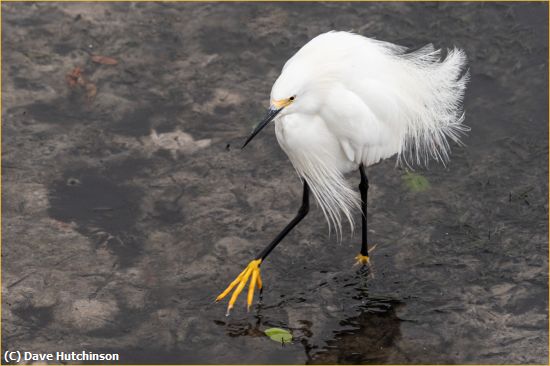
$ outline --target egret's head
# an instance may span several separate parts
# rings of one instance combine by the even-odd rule
[[[243,148],[268,124],[273,120],[282,112],[286,109],[290,109],[296,99],[295,94],[286,98],[280,99],[272,99],[267,113],[260,123],[256,126],[245,142],[242,147]]]
[[[298,100],[298,94],[302,95],[301,80],[302,78],[298,75],[293,75],[296,73],[290,71],[288,67],[284,67],[283,71],[274,84],[271,91],[270,100],[270,108],[277,109],[285,109],[285,113],[288,113],[295,105]]]
[[[310,111],[313,107],[312,103],[313,99],[308,97],[310,93],[306,93],[306,81],[303,76],[304,74],[293,68],[287,68],[285,67],[282,74],[278,78],[273,87],[271,93],[270,107],[264,119],[257,125],[244,144],[243,148],[268,124],[278,116],[285,115],[296,112],[306,113]]]

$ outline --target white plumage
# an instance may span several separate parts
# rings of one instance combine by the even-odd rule
[[[300,176],[307,180],[330,225],[334,226],[339,237],[341,233],[342,216],[346,217],[353,228],[353,210],[360,207],[359,195],[347,183],[343,175],[359,168],[359,164],[369,166],[397,154],[398,163],[425,165],[430,158],[445,163],[449,158],[449,138],[458,144],[461,134],[469,129],[463,124],[464,117],[461,107],[463,95],[468,76],[464,71],[466,59],[464,52],[456,48],[448,51],[446,58],[441,59],[440,51],[429,45],[410,53],[403,47],[346,32],[329,32],[315,37],[287,61],[271,92],[272,105],[284,101],[288,102],[275,119],[277,139]]]
[[[285,65],[271,92],[271,105],[265,117],[254,129],[244,143],[243,148],[271,121],[275,121],[276,137],[301,178],[305,179],[302,202],[296,216],[275,238],[237,277],[215,300],[220,301],[233,291],[228,306],[228,314],[245,286],[249,283],[247,303],[249,309],[252,304],[255,288],[262,288],[260,265],[284,237],[306,216],[309,209],[309,191],[313,192],[326,217],[330,227],[335,227],[338,239],[341,239],[342,215],[349,221],[353,230],[353,208],[361,209],[363,216],[361,252],[355,257],[358,264],[367,265],[369,261],[366,215],[366,205],[344,179],[344,174],[358,169],[361,175],[360,192],[365,202],[368,195],[368,181],[364,168],[397,154],[399,162],[425,164],[431,158],[445,163],[449,158],[449,138],[458,143],[460,135],[469,129],[463,123],[461,104],[467,77],[463,70],[466,60],[463,52],[455,48],[442,60],[439,51],[429,45],[410,53],[403,47],[344,32],[329,32],[313,39],[295,54]]]

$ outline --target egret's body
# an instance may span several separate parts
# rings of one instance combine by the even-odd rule
[[[461,104],[467,77],[463,72],[465,61],[465,54],[457,49],[450,50],[446,58],[441,60],[439,51],[429,45],[411,53],[406,53],[406,48],[345,32],[329,32],[316,37],[299,50],[284,66],[281,74],[272,88],[270,112],[250,136],[245,145],[270,121],[274,120],[277,139],[304,183],[304,204],[310,188],[330,224],[340,234],[343,214],[353,227],[353,208],[363,209],[363,243],[361,252],[362,262],[368,260],[366,238],[366,193],[369,187],[364,168],[397,154],[399,161],[409,164],[424,164],[431,158],[445,163],[449,157],[448,138],[458,143],[461,132],[468,130],[463,124]],[[357,170],[361,172],[360,197],[344,178],[344,174]],[[259,264],[282,238],[277,237],[265,255],[259,257],[257,269],[259,279]],[[293,229],[294,221],[286,228]],[[240,282],[246,277],[246,268]]]

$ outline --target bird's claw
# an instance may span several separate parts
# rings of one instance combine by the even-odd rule
[[[247,299],[247,309],[249,312],[253,299],[256,286],[261,290],[262,288],[262,282],[260,272],[260,265],[263,259],[257,259],[250,262],[247,266],[237,277],[215,300],[217,302],[221,300],[226,296],[236,287],[229,301],[226,315],[228,316],[235,303],[237,298],[243,290],[250,277],[249,289]]]

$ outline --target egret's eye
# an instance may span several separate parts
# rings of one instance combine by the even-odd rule
[[[295,98],[295,96],[293,96],[288,99],[291,101],[293,101]]]

